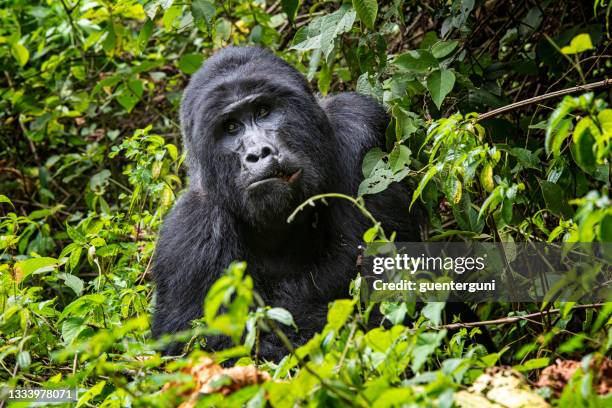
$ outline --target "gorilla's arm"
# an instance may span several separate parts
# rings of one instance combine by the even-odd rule
[[[210,203],[209,199],[200,193],[190,190],[181,197],[167,218],[162,229],[154,257],[153,275],[157,284],[156,301],[156,311],[152,329],[153,334],[156,338],[165,333],[173,333],[190,328],[190,321],[201,317],[204,298],[210,287],[234,258],[231,242],[237,241],[232,232],[228,218],[220,209]],[[178,344],[174,344],[167,351],[173,353],[178,351]]]
[[[341,192],[352,195],[356,194],[359,183],[363,177],[361,169],[362,160],[367,151],[374,147],[384,147],[385,133],[389,118],[383,107],[370,97],[352,92],[346,92],[322,99],[320,103],[331,123],[339,146],[338,157],[340,164],[344,166],[342,173],[345,182],[346,191]]]
[[[340,147],[338,154],[340,160],[344,166],[343,188],[342,192],[353,196],[357,194],[359,184],[363,178],[362,171],[362,160],[366,153],[374,147],[385,148],[386,129],[390,119],[382,106],[370,97],[356,93],[348,92],[325,98],[320,102],[330,120]],[[411,195],[411,189],[404,183],[392,183],[386,190],[378,194],[365,196],[366,205],[376,219],[382,222],[383,226],[387,232],[396,231],[398,241],[421,241],[419,226],[423,219],[421,212],[416,204],[411,212],[409,206]],[[419,220],[416,222],[407,222],[407,220]]]

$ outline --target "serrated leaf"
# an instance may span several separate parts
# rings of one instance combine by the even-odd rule
[[[453,89],[455,82],[455,76],[453,72],[449,70],[436,70],[427,78],[427,87],[431,95],[433,102],[439,110],[444,99]]]

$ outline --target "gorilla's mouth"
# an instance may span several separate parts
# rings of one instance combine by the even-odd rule
[[[275,169],[274,171],[268,174],[263,178],[250,184],[247,189],[250,190],[271,182],[277,182],[279,181],[288,184],[292,184],[297,181],[300,176],[302,172],[302,168],[295,171],[288,171],[279,169]]]

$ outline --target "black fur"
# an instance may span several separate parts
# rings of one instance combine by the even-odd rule
[[[324,325],[329,301],[348,296],[349,283],[356,273],[355,266],[362,234],[370,225],[353,206],[343,200],[328,200],[328,206],[320,203],[299,214],[292,223],[287,223],[287,217],[300,203],[316,193],[338,192],[354,196],[362,178],[361,163],[366,152],[373,147],[383,147],[388,118],[384,109],[371,98],[354,93],[346,93],[319,99],[312,92],[303,76],[283,60],[263,49],[230,47],[217,53],[194,75],[184,93],[181,109],[181,121],[191,184],[165,221],[155,254],[153,273],[157,288],[157,301],[153,327],[154,336],[189,329],[191,320],[201,317],[204,297],[211,285],[233,260],[245,260],[256,289],[270,306],[287,308],[292,314],[300,331],[288,329],[287,333],[295,344],[302,344]],[[265,96],[273,105],[278,119],[270,125],[280,148],[302,172],[299,182],[291,189],[277,183],[257,194],[248,194],[249,164],[243,161],[245,146],[233,150],[224,147],[218,123],[226,106],[256,94]],[[408,213],[409,192],[405,186],[396,183],[384,192],[368,198],[367,205],[387,231],[397,231],[397,241],[420,241],[418,223]],[[272,335],[263,338],[260,350],[264,358],[277,360],[286,352]],[[218,339],[211,339],[209,346],[217,348],[230,344]],[[174,345],[168,352],[180,351]]]

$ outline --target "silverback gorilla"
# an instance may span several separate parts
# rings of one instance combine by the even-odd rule
[[[293,67],[267,50],[253,47],[228,47],[213,55],[192,78],[184,93],[180,115],[189,172],[190,185],[163,224],[154,259],[153,275],[157,286],[157,300],[153,326],[153,336],[189,329],[191,320],[201,317],[204,298],[210,286],[233,260],[244,260],[258,292],[268,305],[285,308],[292,313],[299,330],[288,329],[287,334],[294,344],[301,345],[324,326],[329,301],[348,296],[349,282],[355,277],[358,248],[363,233],[370,225],[352,205],[344,200],[330,200],[327,205],[320,203],[302,212],[289,224],[286,219],[298,205],[315,194],[337,192],[355,196],[361,179],[361,162],[366,152],[373,147],[383,147],[388,120],[385,110],[374,99],[354,93],[344,93],[320,99],[313,94],[305,78]],[[366,205],[388,231],[396,231],[398,241],[420,241],[419,224],[408,211],[409,192],[406,186],[396,183],[386,191],[368,198]],[[274,334],[264,334],[260,341],[260,356],[277,361],[286,353]],[[229,339],[207,338],[207,347],[217,349],[229,346]],[[166,352],[178,353],[181,346],[174,343]]]

